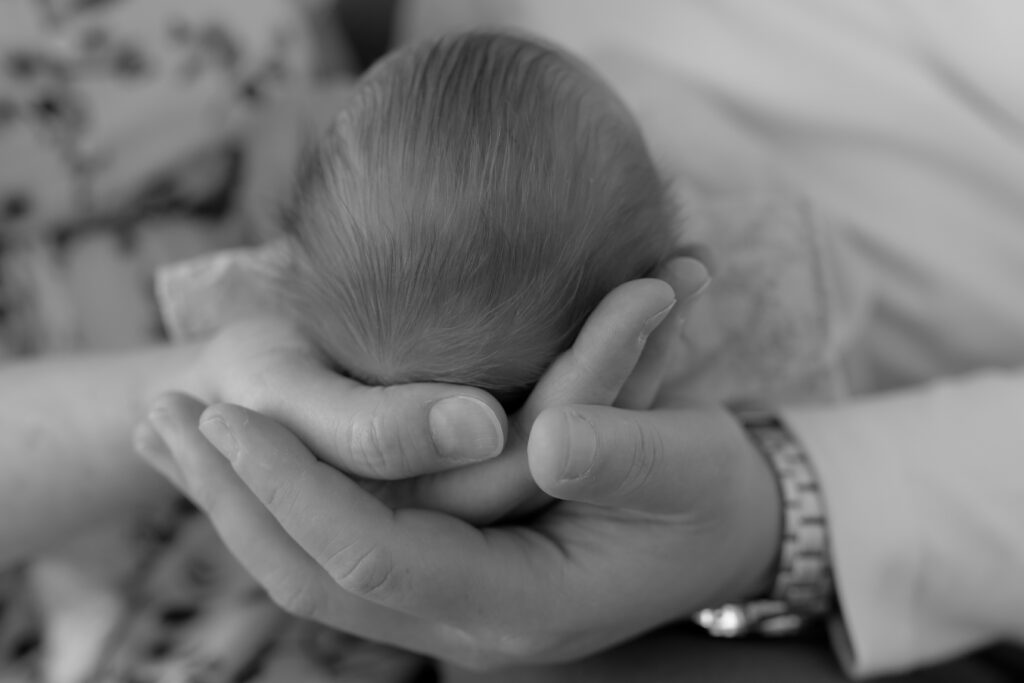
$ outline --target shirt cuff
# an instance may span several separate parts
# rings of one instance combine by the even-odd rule
[[[786,411],[783,418],[806,449],[818,475],[828,521],[834,578],[842,616],[829,623],[836,653],[849,676],[862,676],[878,672],[891,662],[902,660],[913,648],[914,628],[912,597],[920,569],[921,552],[915,512],[908,503],[905,479],[897,458],[886,457],[889,449],[876,443],[885,431],[877,424],[864,428],[864,417],[843,411],[806,409]],[[871,500],[863,499],[867,491]]]
[[[785,410],[782,417],[805,448],[818,474],[829,526],[830,546],[840,613],[830,626],[836,651],[849,676],[862,677],[899,672],[947,660],[1002,639],[1024,639],[1024,619],[1020,607],[1024,602],[1024,555],[1019,520],[1024,518],[1024,425],[1018,410],[1024,403],[1024,373],[983,374],[937,383],[898,393],[852,401],[839,406]]]

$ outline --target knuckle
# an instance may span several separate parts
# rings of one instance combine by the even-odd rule
[[[385,477],[390,469],[389,437],[379,410],[374,410],[354,416],[352,420],[339,425],[337,441],[339,451],[348,454],[350,466],[360,474],[371,477]]]
[[[266,490],[257,488],[258,496],[268,509],[273,510],[276,514],[286,517],[296,516],[296,507],[301,499],[295,486],[288,482],[278,481],[271,483]]]
[[[623,476],[615,481],[616,493],[620,495],[629,495],[645,489],[657,471],[657,464],[665,452],[665,444],[661,435],[655,430],[647,429],[642,425],[631,420],[626,423],[628,425],[630,450],[627,458],[628,466]]]
[[[373,387],[363,410],[337,426],[336,442],[340,452],[349,454],[349,463],[356,473],[367,477],[390,480],[407,477],[416,473],[416,461],[418,456],[431,447],[429,438],[425,439],[419,423],[415,418],[402,412],[403,401],[402,395],[394,391],[395,387]]]
[[[393,560],[389,552],[380,545],[355,542],[344,547],[333,554],[324,564],[328,572],[337,585],[348,592],[362,597],[379,597],[395,593],[396,587],[396,574]]]

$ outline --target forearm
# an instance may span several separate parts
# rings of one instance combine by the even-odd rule
[[[1024,640],[1024,532],[1020,523],[1024,518],[1024,372],[969,377],[833,408],[788,411],[787,419],[806,446],[820,474],[831,530],[833,559],[843,620],[836,628],[840,649],[852,674],[873,675],[921,666],[1003,639]]]
[[[0,366],[0,568],[33,553],[54,541],[105,519],[129,513],[153,500],[172,494],[166,484],[135,456],[131,447],[131,430],[146,409],[147,399],[163,389],[185,388],[184,378],[195,351],[190,347],[159,347],[131,352],[50,357]]]

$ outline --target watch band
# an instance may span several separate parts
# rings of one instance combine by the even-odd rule
[[[697,622],[715,636],[734,637],[748,634],[771,635],[793,634],[831,611],[834,601],[834,589],[829,552],[825,511],[815,472],[804,450],[777,415],[761,411],[737,414],[753,444],[769,461],[777,477],[783,504],[783,533],[776,575],[770,595],[765,599],[702,610],[694,617]]]

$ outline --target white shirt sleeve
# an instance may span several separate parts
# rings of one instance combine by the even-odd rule
[[[784,416],[807,449],[819,473],[828,514],[837,589],[843,616],[832,624],[833,641],[847,671],[854,676],[876,675],[913,668],[1003,640],[1024,641],[1024,370],[1013,373],[977,375],[831,408],[790,410]]]

